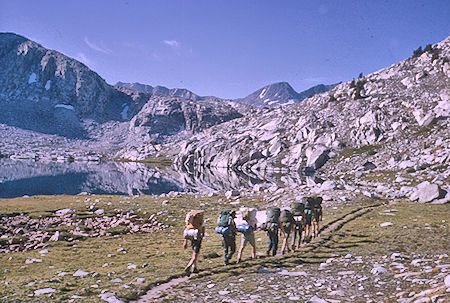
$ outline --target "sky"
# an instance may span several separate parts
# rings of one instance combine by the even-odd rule
[[[414,50],[429,43],[437,43],[450,35],[450,1],[446,0],[366,0],[333,0],[327,1],[277,0],[172,0],[46,1],[0,0],[0,32],[13,32],[37,42],[47,48],[56,50],[83,62],[111,84],[118,82],[138,82],[154,86],[161,85],[171,88],[186,88],[199,95],[212,95],[229,99],[243,97],[268,84],[283,81],[289,82],[298,93],[318,84],[331,84],[356,78],[361,72],[366,75],[410,57]]]

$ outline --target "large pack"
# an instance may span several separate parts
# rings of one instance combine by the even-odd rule
[[[247,223],[247,224],[245,223],[237,225],[237,231],[243,233],[248,233],[254,231],[254,230],[253,226]]]
[[[270,223],[278,223],[279,221],[280,213],[281,211],[279,207],[270,206],[272,207],[268,207],[266,211],[267,215],[267,217],[266,221]]]
[[[313,207],[317,209],[320,208],[322,208],[321,204],[323,200],[323,198],[321,197],[314,197],[313,199],[314,203],[313,201]]]
[[[256,217],[257,213],[257,209],[255,208],[241,207],[239,210],[238,215],[237,222],[245,224],[246,223],[249,225],[253,226],[257,224],[257,220]]]
[[[305,206],[305,210],[306,209],[312,210],[314,208],[315,200],[313,197],[304,197],[303,196],[302,201]]]
[[[305,206],[302,202],[293,202],[291,205],[291,211],[294,216],[302,216],[304,212]]]
[[[220,215],[218,219],[218,226],[221,227],[227,227],[229,226],[232,219],[231,214],[232,216],[232,210],[222,210]]]
[[[185,221],[186,223],[186,229],[201,229],[203,225],[204,215],[204,211],[202,210],[191,210],[191,211],[187,213]]]
[[[280,213],[280,219],[279,217],[280,222],[285,223],[293,223],[295,222],[294,218],[292,214],[289,210],[285,209],[282,209]]]
[[[200,230],[198,229],[190,229],[186,228],[184,231],[184,238],[190,240],[197,240],[202,238],[202,234]]]

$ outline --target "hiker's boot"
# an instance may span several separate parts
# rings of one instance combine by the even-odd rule
[[[193,268],[192,273],[196,273],[195,274],[199,273],[199,270],[198,269],[194,264]]]
[[[189,266],[185,267],[184,272],[185,270],[186,275],[190,275],[191,273],[191,265],[187,265]]]

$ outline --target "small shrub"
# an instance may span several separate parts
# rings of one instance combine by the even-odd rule
[[[425,163],[419,166],[419,170],[424,170],[432,165],[428,163]]]
[[[332,102],[338,101],[337,100],[334,95],[330,95],[329,98],[330,99],[327,101]]]
[[[356,83],[355,89],[355,93],[354,100],[356,100],[362,98],[361,93],[364,87],[364,84],[367,82],[363,80],[358,80]]]
[[[422,47],[420,45],[419,48],[413,51],[413,55],[412,56],[413,58],[418,57],[423,53]]]
[[[355,88],[356,86],[356,84],[355,79],[353,79],[350,84],[350,88]]]
[[[407,171],[407,173],[413,173],[417,171],[413,168],[408,168]]]
[[[432,50],[432,45],[431,44],[427,44],[423,51],[424,52],[428,52]]]
[[[443,59],[443,63],[448,63],[450,60],[449,61],[448,57],[444,57]]]
[[[431,60],[433,62],[439,58],[439,57],[438,53],[433,53]]]
[[[373,155],[377,154],[377,151],[375,150],[370,150],[368,153],[368,155],[372,156]]]

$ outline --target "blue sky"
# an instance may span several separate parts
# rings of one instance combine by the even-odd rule
[[[98,1],[44,1],[0,0],[0,32],[14,32],[32,39],[45,47],[59,51],[83,62],[112,84],[119,81],[187,88],[200,95],[213,95],[226,98],[243,97],[265,85],[280,81],[288,81],[298,92],[320,83],[327,84],[350,80],[361,72],[368,74],[409,57],[418,46],[438,42],[450,35],[450,0],[336,1],[293,1],[200,0]]]

